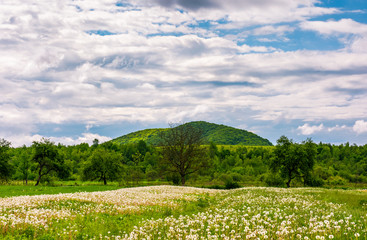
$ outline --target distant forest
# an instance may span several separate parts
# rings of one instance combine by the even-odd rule
[[[122,185],[136,185],[142,182],[170,182],[179,185],[179,177],[176,173],[169,171],[169,166],[162,161],[162,152],[160,147],[149,145],[141,139],[138,143],[120,144],[110,142],[99,144],[97,139],[91,146],[86,143],[72,146],[57,145],[49,140],[44,139],[39,142],[34,142],[32,146],[12,148],[9,142],[2,140],[0,151],[1,178],[4,183],[13,180],[23,181],[25,185],[29,180],[37,181],[41,184],[52,184],[58,180],[79,181],[90,180],[101,181],[107,184],[112,181],[118,182]],[[190,185],[219,187],[223,186],[228,188],[247,185],[268,186],[285,186],[285,180],[280,171],[274,171],[271,165],[274,163],[276,146],[241,146],[219,145],[212,143],[205,146],[208,162],[208,166],[187,176],[186,182]],[[359,183],[367,183],[367,145],[361,146],[347,144],[335,145],[323,143],[312,143],[316,152],[314,163],[307,179],[303,176],[299,175],[293,179],[291,186],[346,186]]]

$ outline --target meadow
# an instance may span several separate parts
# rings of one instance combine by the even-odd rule
[[[61,188],[44,188],[43,195],[23,195],[18,191],[14,191],[14,196],[10,196],[12,186],[7,186],[7,197],[0,197],[0,239],[7,239],[367,239],[367,191],[317,188],[280,188],[250,187],[228,190],[220,190],[166,185],[128,188],[102,189],[108,191],[87,191],[94,189],[85,187],[85,191],[79,186],[65,188],[69,193],[52,194]],[[1,193],[6,188],[0,188]]]

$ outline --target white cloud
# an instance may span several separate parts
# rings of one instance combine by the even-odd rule
[[[282,36],[285,32],[290,32],[294,31],[294,28],[289,26],[284,25],[278,26],[268,25],[266,26],[260,27],[253,30],[252,33],[255,35],[267,35],[274,34]]]
[[[360,23],[355,21],[351,19],[342,19],[338,21],[330,20],[325,22],[323,21],[306,21],[301,23],[300,26],[303,29],[316,31],[322,34],[330,35],[331,34],[338,34],[342,33],[351,34],[366,34],[367,32],[367,24]]]
[[[318,126],[314,125],[314,126],[309,125],[308,123],[307,123],[302,126],[300,126],[296,129],[299,130],[300,130],[303,135],[310,135],[315,133],[318,132],[322,131],[324,128],[323,124],[321,124]]]
[[[362,134],[367,132],[367,122],[366,122],[363,120],[357,120],[354,125],[353,127],[353,131],[354,131],[358,134]]]
[[[328,132],[340,131],[343,130],[350,129],[350,127],[348,127],[345,125],[339,126],[341,125],[335,125],[337,126],[327,128]]]
[[[76,145],[82,143],[87,143],[90,145],[92,144],[94,139],[98,139],[100,144],[101,143],[111,140],[111,138],[106,136],[102,136],[98,134],[88,133],[82,133],[82,135],[78,137],[75,138],[71,137],[66,137],[68,136],[63,137],[43,136],[38,134],[32,135],[13,135],[6,138],[7,140],[11,142],[13,148],[14,147],[19,147],[23,145],[30,146],[35,141],[39,141],[43,138],[49,139],[53,142],[57,144],[60,143],[66,145]]]
[[[350,45],[349,49],[334,51],[292,51],[284,52],[271,46],[271,34],[285,41],[287,34],[295,29],[289,25],[299,21],[305,21],[313,16],[339,12],[335,9],[315,7],[315,0],[300,0],[222,1],[216,0],[190,1],[193,5],[178,0],[171,4],[159,4],[155,1],[129,1],[131,5],[120,7],[112,0],[101,0],[90,3],[83,1],[53,1],[52,3],[34,0],[25,2],[15,1],[4,3],[0,10],[0,122],[0,134],[7,136],[33,136],[41,124],[60,124],[76,122],[86,126],[87,132],[93,124],[111,124],[123,121],[167,122],[173,119],[214,118],[245,109],[251,112],[246,118],[253,120],[301,119],[305,121],[322,121],[326,119],[361,119],[367,115],[365,106],[367,83],[365,39],[365,25],[352,20],[304,22],[301,27],[327,34],[338,33],[348,33],[359,34]],[[263,45],[238,44],[239,37],[244,41],[250,35],[265,36],[269,44]],[[237,28],[245,35],[222,36],[218,30]],[[64,142],[79,142],[82,137],[59,139]],[[113,35],[103,36],[96,34],[99,29]],[[207,23],[211,26],[205,28],[199,26]],[[30,141],[31,137],[25,137],[24,142]],[[254,30],[242,30],[247,26]],[[177,7],[185,9],[178,12]]]
[[[359,53],[367,53],[367,47],[366,49],[367,43],[367,34],[366,34],[363,36],[355,37],[352,42],[351,42],[349,47],[351,50],[351,51]]]

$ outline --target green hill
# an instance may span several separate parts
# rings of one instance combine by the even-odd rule
[[[213,142],[219,145],[236,145],[259,146],[272,146],[272,143],[268,140],[261,137],[253,133],[247,131],[227,126],[210,123],[202,121],[198,121],[194,122],[185,123],[197,128],[199,128],[203,131],[203,135],[206,142]],[[159,141],[159,132],[166,131],[170,128],[158,128],[156,129],[148,129],[135,132],[122,136],[112,140],[112,142],[120,144],[135,143],[139,142],[140,140],[144,140],[147,144],[154,145],[158,145]]]

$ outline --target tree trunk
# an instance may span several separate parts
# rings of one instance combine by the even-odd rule
[[[181,185],[184,186],[185,186],[185,180],[186,182],[185,175],[181,175]]]
[[[40,182],[41,176],[42,175],[39,175],[36,183],[35,186],[38,186]]]
[[[290,183],[292,179],[291,178],[286,182],[287,188],[290,188]]]
[[[107,185],[107,179],[106,178],[102,179],[104,180],[104,185]]]
[[[36,186],[38,186],[40,182],[42,175],[42,173],[43,167],[40,167],[39,174],[37,181],[35,185]]]

